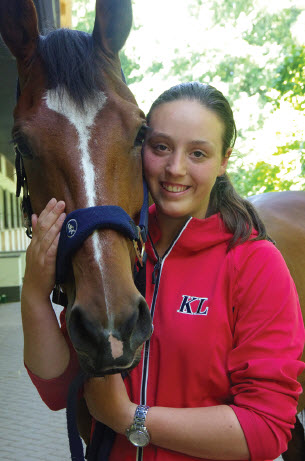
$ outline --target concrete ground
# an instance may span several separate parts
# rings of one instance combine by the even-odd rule
[[[65,411],[54,412],[48,409],[41,400],[26,371],[23,364],[23,338],[19,302],[9,304],[0,304],[0,460],[5,461],[66,461],[71,459],[68,442]]]
[[[41,400],[26,371],[23,364],[23,337],[19,303],[12,303],[8,304],[0,304],[0,457],[1,461],[67,461],[71,459],[66,428],[66,418],[65,411],[54,412],[48,409]],[[305,420],[303,412],[303,425]],[[276,461],[282,460],[281,456]]]

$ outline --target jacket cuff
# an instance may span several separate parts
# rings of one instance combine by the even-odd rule
[[[287,448],[287,444],[291,437],[291,430],[293,426],[287,426],[287,431],[284,432],[277,427],[276,424],[270,421],[266,422],[264,418],[253,411],[245,408],[234,405],[229,405],[235,413],[237,417],[245,436],[249,451],[251,461],[273,460],[282,454]]]

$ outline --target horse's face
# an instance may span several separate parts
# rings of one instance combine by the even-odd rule
[[[39,214],[51,197],[64,200],[68,214],[75,209],[101,205],[119,205],[134,219],[142,207],[143,195],[141,156],[141,141],[138,134],[145,121],[131,93],[122,81],[118,52],[127,38],[131,23],[131,0],[116,2],[109,0],[97,0],[97,12],[93,36],[73,32],[54,31],[49,38],[42,39],[38,36],[36,13],[32,0],[4,0],[0,6],[0,31],[6,43],[16,57],[21,88],[21,94],[14,113],[13,137],[23,157],[33,210]],[[111,230],[100,230],[93,233],[73,256],[72,269],[63,288],[68,296],[67,323],[69,333],[83,368],[91,374],[100,375],[131,368],[137,363],[141,346],[151,333],[151,321],[147,304],[134,286],[132,272],[135,256],[132,244],[121,234]]]

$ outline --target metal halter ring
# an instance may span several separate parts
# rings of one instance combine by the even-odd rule
[[[145,247],[145,243],[143,240],[141,230],[139,226],[138,225],[139,235],[139,236],[137,240],[133,240],[133,243],[136,254],[139,264],[140,264],[142,268],[144,264]],[[139,245],[140,243],[140,247],[139,249]]]

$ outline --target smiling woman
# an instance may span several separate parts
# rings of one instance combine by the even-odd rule
[[[145,146],[144,164],[151,193],[159,208],[160,219],[166,219],[167,212],[161,208],[167,205],[176,219],[180,217],[180,222],[188,216],[202,218],[220,211],[229,230],[233,233],[232,246],[240,239],[244,241],[248,239],[253,225],[259,232],[259,238],[267,238],[265,229],[254,208],[237,194],[225,173],[236,138],[236,127],[230,105],[220,92],[211,86],[194,82],[175,86],[161,94],[153,104],[146,118],[150,127]],[[179,178],[183,178],[184,183],[178,183]],[[172,238],[177,231],[173,227]],[[168,222],[166,228],[173,226]],[[235,213],[230,211],[235,208]]]
[[[264,226],[252,205],[238,196],[225,172],[237,134],[231,108],[222,94],[211,86],[193,82],[171,87],[155,101],[147,117],[149,127],[143,149],[144,171],[155,204],[150,209],[148,256],[146,268],[146,299],[150,307],[154,328],[153,335],[145,344],[141,362],[127,376],[124,383],[118,375],[100,379],[92,379],[85,385],[85,395],[89,409],[95,419],[107,425],[116,432],[110,456],[110,461],[133,460],[193,460],[197,459],[232,460],[272,460],[285,451],[295,419],[297,400],[302,389],[296,379],[305,366],[299,361],[304,343],[304,329],[295,287],[282,257],[268,237]],[[94,459],[93,452],[89,450],[89,460]]]

